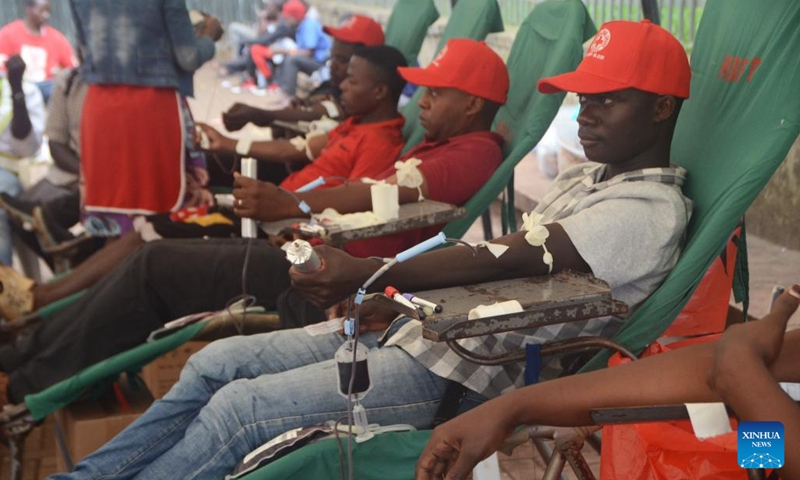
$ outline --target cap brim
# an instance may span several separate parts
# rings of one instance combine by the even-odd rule
[[[424,87],[455,87],[425,68],[413,67],[398,67],[398,72],[407,82]]]
[[[540,93],[551,94],[563,92],[570,92],[590,94],[602,93],[623,90],[631,86],[620,82],[614,81],[585,72],[577,71],[571,72],[539,80],[537,87]]]
[[[339,40],[346,43],[355,43],[345,35],[342,34],[342,29],[327,26],[323,26],[323,31],[327,34],[335,39]]]

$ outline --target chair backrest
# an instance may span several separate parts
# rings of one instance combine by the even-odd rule
[[[510,88],[507,103],[500,110],[495,120],[494,129],[506,138],[503,162],[490,179],[466,204],[467,217],[447,225],[444,232],[450,237],[459,238],[467,231],[477,217],[481,215],[511,181],[515,166],[540,140],[553,120],[564,98],[564,94],[546,95],[539,93],[534,85],[538,79],[574,70],[583,57],[583,41],[593,36],[596,30],[581,0],[548,0],[537,5],[520,26],[515,38],[507,63],[510,79]]]
[[[499,7],[496,0],[485,0],[483,1],[465,1],[457,3],[450,16],[436,49],[437,54],[449,40],[455,38],[468,38],[482,41],[489,33],[502,32],[504,28]],[[419,122],[419,110],[418,103],[422,93],[422,89],[418,89],[402,110],[406,122],[403,133],[406,142],[403,153],[417,144],[423,139],[424,131]]]
[[[395,47],[403,53],[409,65],[414,64],[427,34],[428,29],[439,17],[439,13],[432,0],[398,0],[395,4],[386,26],[385,35],[386,44]]]
[[[656,339],[673,321],[689,299],[709,266],[720,252],[740,218],[780,165],[800,131],[800,2],[793,0],[709,0],[705,8],[692,53],[692,72],[691,97],[684,103],[673,141],[673,162],[685,167],[689,173],[685,191],[695,204],[682,257],[662,286],[635,312],[614,339],[637,352]],[[594,358],[586,368],[599,368],[605,365],[606,355]]]

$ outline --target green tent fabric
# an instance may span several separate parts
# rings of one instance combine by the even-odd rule
[[[137,371],[143,366],[161,355],[174,349],[193,338],[211,319],[204,319],[173,334],[155,341],[146,343],[94,365],[69,378],[58,383],[38,393],[25,396],[25,403],[34,420],[42,420],[52,413],[76,400],[91,390],[95,386],[107,380],[116,378],[120,373]]]
[[[394,6],[386,26],[385,39],[386,44],[395,47],[403,53],[409,65],[416,63],[419,52],[427,34],[428,29],[439,17],[439,13],[432,0],[398,0]]]
[[[455,38],[468,38],[482,41],[489,33],[502,32],[504,28],[499,7],[496,0],[488,0],[476,1],[472,0],[457,3],[453,10],[436,49],[437,54],[449,40]],[[401,112],[406,120],[403,135],[406,141],[404,152],[408,150],[420,142],[424,136],[424,131],[418,121],[419,115],[418,103],[423,91],[419,88]]]
[[[514,169],[519,162],[539,142],[556,115],[565,95],[543,95],[534,88],[538,79],[574,70],[581,60],[583,53],[582,43],[593,36],[596,30],[583,3],[577,0],[550,0],[537,5],[520,26],[516,36],[507,62],[510,78],[510,88],[507,103],[499,111],[493,128],[507,139],[504,148],[504,161],[491,178],[466,204],[467,217],[450,223],[444,230],[447,237],[460,238],[500,194],[507,185],[513,186],[512,180]],[[505,208],[510,208],[513,218],[513,204],[507,204]]]
[[[408,480],[414,478],[415,464],[421,450],[430,436],[430,430],[402,433],[386,433],[360,444],[353,443],[353,457],[355,466],[368,464],[369,468],[358,468],[357,480]],[[331,480],[340,478],[340,460],[335,438],[310,445],[277,460],[262,468],[242,477],[241,480],[262,480],[266,478],[283,479],[300,479],[305,480],[320,479]],[[391,455],[386,455],[387,448],[391,450]],[[346,449],[346,438],[342,439]]]
[[[693,74],[690,99],[684,104],[673,141],[673,162],[684,166],[689,172],[685,193],[696,202],[684,252],[678,264],[661,287],[636,311],[614,339],[637,353],[660,336],[683,308],[740,219],[781,163],[800,132],[800,6],[796,0],[778,0],[767,2],[756,0],[708,0],[699,27],[691,60]],[[586,368],[601,368],[606,364],[607,355],[598,355]]]

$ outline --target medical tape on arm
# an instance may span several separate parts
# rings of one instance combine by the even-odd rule
[[[548,267],[548,273],[552,273],[554,260],[553,256],[546,247],[546,241],[549,236],[549,230],[544,226],[540,224],[543,217],[541,214],[535,213],[528,214],[523,212],[523,230],[528,231],[525,235],[525,239],[530,245],[543,248],[544,252],[542,260]]]
[[[395,163],[397,183],[400,186],[408,188],[415,188],[418,192],[418,201],[423,201],[424,197],[421,191],[421,186],[423,182],[422,172],[418,168],[423,162],[415,156],[405,161],[398,161]]]

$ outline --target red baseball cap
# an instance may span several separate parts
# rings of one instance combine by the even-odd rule
[[[307,9],[305,5],[299,0],[289,0],[283,4],[281,13],[285,17],[291,18],[299,21],[303,20],[306,14]]]
[[[338,28],[326,26],[322,29],[332,37],[338,40],[346,43],[361,44],[368,46],[379,46],[384,44],[385,38],[382,27],[374,20],[368,17],[360,15],[353,15]]]
[[[566,91],[589,94],[617,91],[632,88],[661,95],[671,95],[681,98],[689,98],[691,70],[685,50],[678,40],[665,29],[646,20],[640,22],[624,21],[614,21],[603,24],[590,45],[586,55],[575,71],[539,80],[537,86],[539,91],[546,94]]]
[[[509,75],[503,60],[483,42],[469,39],[450,39],[427,68],[405,67],[399,67],[398,71],[405,80],[416,85],[427,87],[454,88],[470,94],[501,104],[506,102],[509,85]]]

